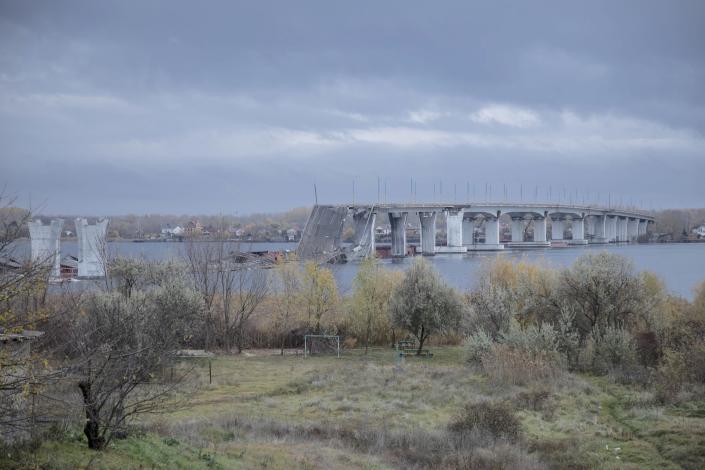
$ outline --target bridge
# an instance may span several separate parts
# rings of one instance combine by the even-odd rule
[[[501,250],[508,248],[525,248],[630,242],[647,233],[648,224],[654,222],[653,216],[631,209],[565,204],[517,203],[393,203],[395,204],[315,205],[307,222],[297,251],[301,258],[324,257],[344,254],[348,257],[365,257],[375,252],[375,230],[378,224],[389,223],[391,230],[391,257],[405,257],[408,253],[407,230],[418,228],[420,235],[420,252],[427,256],[443,253],[462,253],[470,251]],[[439,247],[436,242],[437,221],[439,216],[445,217],[447,244]],[[346,223],[353,223],[353,242],[350,246],[342,243],[343,229]],[[500,237],[500,217],[511,227],[511,240],[502,241]]]

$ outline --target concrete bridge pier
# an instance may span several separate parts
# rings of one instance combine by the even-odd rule
[[[547,228],[546,217],[533,218],[534,230],[534,242],[547,242]]]
[[[75,219],[76,232],[78,240],[78,278],[98,278],[105,277],[106,273],[106,255],[105,248],[108,219],[99,220],[95,225],[89,225],[87,220],[82,218]]]
[[[500,244],[500,231],[499,216],[500,214],[498,210],[497,217],[487,217],[485,220],[485,249],[502,249],[505,247]]]
[[[623,242],[627,241],[627,229],[626,231],[627,222],[625,217],[617,216],[616,229],[616,240],[619,242]]]
[[[594,220],[593,218],[589,216],[585,216],[584,219],[584,224],[585,238],[589,238],[594,235]]]
[[[520,243],[524,241],[524,219],[521,217],[511,217],[511,241],[514,243]]]
[[[421,225],[421,251],[424,256],[434,256],[436,252],[436,246],[435,242],[436,234],[436,221],[437,213],[432,211],[428,212],[419,212],[418,214]]]
[[[593,226],[594,230],[592,234],[593,234],[593,239],[597,242],[603,241],[606,237],[605,231],[606,225],[606,216],[602,215],[602,216],[594,216]]]
[[[557,217],[551,217],[551,240],[562,241],[564,238],[564,220],[559,216]]]
[[[353,214],[353,218],[355,230],[354,237],[354,249],[358,249],[363,251],[362,256],[370,256],[375,254],[375,239],[376,213],[370,210],[362,210]]]
[[[435,248],[436,253],[464,253],[468,250],[464,245],[464,214],[462,210],[447,210],[445,212],[447,229],[447,241],[446,246],[439,246]]]
[[[606,236],[605,237],[608,242],[617,242],[617,216],[611,215],[605,216],[605,232]]]
[[[407,212],[388,212],[391,228],[391,253],[392,257],[406,257],[406,248],[407,244],[406,239],[406,222],[408,214]]]
[[[475,220],[471,218],[464,218],[462,222],[462,244],[465,246],[474,244]]]
[[[587,244],[587,240],[585,238],[585,228],[584,217],[578,218],[576,217],[572,219],[572,239],[571,244]]]
[[[635,241],[639,234],[638,235],[639,220],[635,218],[629,218],[628,221],[628,227],[627,225],[628,233],[628,240],[631,241]]]
[[[642,219],[638,221],[638,236],[646,235],[647,231],[648,221],[643,219]]]
[[[460,211],[455,212],[451,211],[446,212],[447,232],[447,247],[463,247],[463,213]]]
[[[63,219],[54,219],[47,225],[43,225],[41,220],[27,222],[30,234],[30,239],[31,259],[33,264],[43,265],[50,268],[50,278],[60,278],[60,239],[63,223]]]

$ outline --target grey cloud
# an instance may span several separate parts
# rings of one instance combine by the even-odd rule
[[[634,200],[654,200],[656,205],[704,205],[705,197],[694,175],[703,174],[705,155],[705,29],[705,5],[699,1],[667,2],[445,2],[441,4],[405,2],[210,2],[202,6],[189,2],[42,2],[0,1],[0,181],[16,192],[46,199],[50,211],[109,213],[134,211],[217,212],[231,206],[242,212],[281,209],[310,202],[313,181],[329,202],[347,200],[352,178],[357,177],[361,197],[377,198],[377,177],[385,177],[394,197],[407,197],[410,177],[431,197],[434,180],[466,190],[468,180],[477,187],[568,186],[583,193],[621,194]]]

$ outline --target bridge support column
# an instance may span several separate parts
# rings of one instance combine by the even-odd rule
[[[108,220],[106,219],[99,221],[94,225],[89,225],[87,219],[77,218],[75,222],[77,238],[78,238],[78,278],[96,278],[105,277],[106,273],[105,245]]]
[[[436,249],[435,239],[436,235],[436,212],[419,212],[418,214],[421,224],[421,248],[423,256],[431,256],[435,255]]]
[[[608,242],[617,242],[617,216],[611,215],[605,215],[605,228],[606,238]]]
[[[564,240],[564,221],[559,217],[557,218],[551,218],[551,240]]]
[[[524,242],[524,222],[523,218],[511,218],[511,242]]]
[[[354,227],[355,227],[354,240],[355,248],[360,247],[360,249],[364,251],[363,256],[373,256],[375,253],[375,237],[376,213],[368,210],[364,210],[358,212],[353,215]]]
[[[585,240],[585,235],[584,218],[574,218],[572,221],[572,236],[573,240]]]
[[[54,219],[47,225],[42,224],[41,220],[27,222],[30,234],[31,258],[33,264],[38,265],[43,265],[50,268],[50,277],[55,278],[60,278],[60,239],[63,223],[63,219]]]
[[[605,230],[605,226],[606,216],[602,215],[600,216],[595,216],[593,225],[594,229],[593,236],[597,239],[605,239],[606,237]]]
[[[584,219],[584,224],[585,236],[586,238],[590,238],[594,236],[594,224],[595,222],[593,217],[589,216],[585,216]]]
[[[638,222],[638,236],[646,235],[647,231],[648,221],[641,218]]]
[[[627,224],[628,234],[628,240],[631,241],[635,241],[638,236],[639,220],[635,218],[629,218]]]
[[[625,217],[617,217],[616,230],[616,238],[618,242],[623,242],[627,241],[627,221]]]
[[[446,213],[447,233],[447,247],[463,247],[463,212],[460,211],[456,212],[449,211]]]
[[[533,219],[534,227],[533,226],[534,232],[534,242],[547,242],[547,228],[546,217],[541,217]]]
[[[487,218],[485,221],[485,245],[500,245],[499,222],[499,217],[495,218]]]
[[[463,245],[471,245],[475,242],[474,237],[475,227],[475,223],[474,219],[468,218],[467,219],[463,219],[462,224],[462,241]]]
[[[391,212],[388,214],[391,227],[391,253],[392,257],[402,257],[406,256],[406,248],[407,244],[406,239],[406,228],[407,212]]]

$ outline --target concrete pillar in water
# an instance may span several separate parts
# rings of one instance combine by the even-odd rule
[[[627,241],[627,237],[626,228],[627,222],[625,217],[617,217],[616,230],[616,238],[618,242],[622,242]]]
[[[547,230],[546,217],[539,217],[533,219],[534,228],[534,242],[545,242],[547,239]]]
[[[89,225],[87,220],[82,218],[77,218],[75,222],[78,241],[78,277],[83,278],[94,278],[105,277],[106,273],[106,235],[108,223],[108,219],[103,219],[99,221],[94,225]]]
[[[421,225],[421,248],[423,256],[431,256],[435,255],[436,217],[436,212],[419,212],[418,214]]]
[[[524,222],[523,218],[519,217],[512,217],[511,222],[511,242],[524,242]]]
[[[28,222],[31,242],[31,259],[33,264],[39,264],[44,265],[50,268],[50,277],[55,278],[60,278],[60,239],[63,223],[63,219],[54,219],[47,225],[43,225],[41,220],[32,221]]]
[[[606,238],[605,230],[606,220],[606,216],[602,215],[594,216],[593,226],[594,230],[593,234],[596,239],[602,239]]]
[[[572,240],[585,240],[584,225],[584,218],[574,218],[572,221]]]
[[[646,235],[647,231],[648,221],[641,218],[638,222],[638,236]]]
[[[627,228],[628,232],[627,235],[629,241],[635,241],[639,234],[638,232],[639,224],[639,220],[635,218],[629,218],[627,224]]]
[[[608,242],[615,242],[617,237],[617,216],[611,215],[607,215],[605,218],[605,228],[606,238]]]
[[[497,217],[487,217],[485,220],[485,245],[499,245],[500,241],[499,226],[499,211]]]
[[[475,223],[474,219],[468,218],[462,220],[462,241],[463,245],[472,245],[474,242],[474,235]]]
[[[585,216],[584,219],[584,228],[585,236],[589,238],[593,237],[594,235],[594,219],[590,216]]]
[[[463,211],[446,211],[447,235],[447,247],[459,247],[463,246]]]
[[[406,256],[406,228],[407,212],[391,212],[388,214],[391,227],[391,255],[394,257],[402,257]]]
[[[354,227],[355,227],[354,240],[355,248],[360,247],[360,249],[365,250],[364,256],[373,256],[375,253],[375,237],[376,213],[369,210],[362,210],[357,212],[353,215]]]
[[[551,217],[551,240],[564,240],[564,223],[560,215],[555,217]]]

